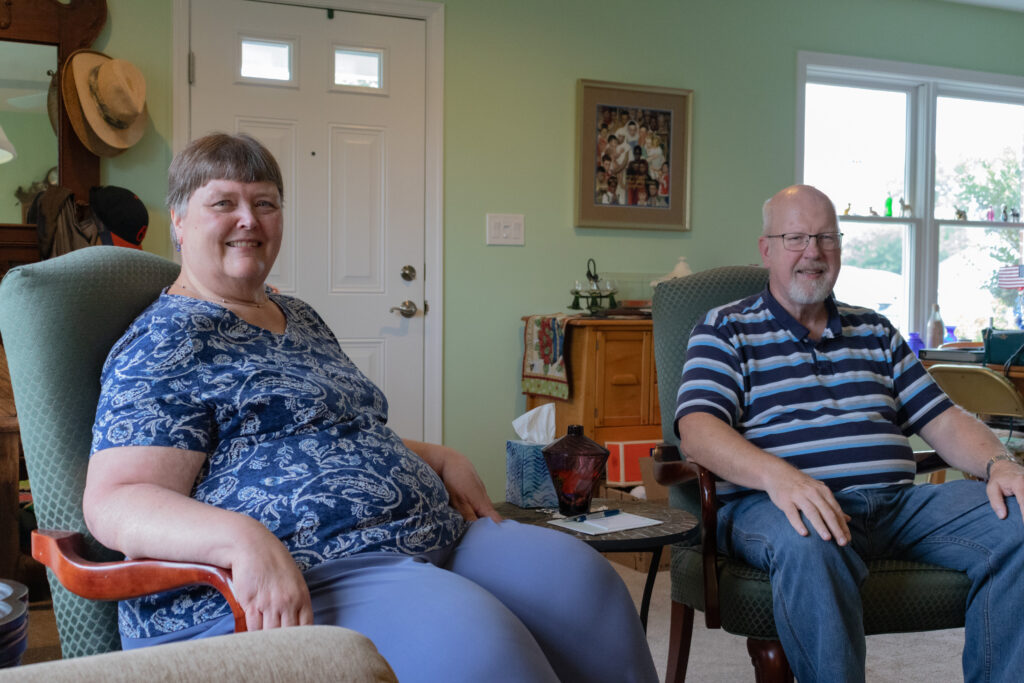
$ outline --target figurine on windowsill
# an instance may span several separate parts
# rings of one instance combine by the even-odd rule
[[[844,217],[845,216],[849,216],[850,215],[851,207],[851,203],[848,202],[848,203],[846,207],[843,212]]]
[[[961,221],[966,221],[967,217],[966,210],[954,206],[955,210],[955,219]]]
[[[900,205],[900,217],[907,217],[912,216],[912,205],[906,202],[902,196],[899,201]]]
[[[873,207],[869,207],[869,212],[871,216],[875,216],[875,217],[879,216],[878,212],[875,211]]]
[[[1020,211],[1016,208],[1012,208],[1010,211],[1010,220],[1013,222],[1020,222]]]

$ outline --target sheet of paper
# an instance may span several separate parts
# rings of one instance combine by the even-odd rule
[[[627,513],[621,513],[611,516],[592,518],[582,522],[573,521],[565,518],[548,520],[548,523],[557,526],[577,532],[592,535],[596,535],[662,524],[662,521]]]

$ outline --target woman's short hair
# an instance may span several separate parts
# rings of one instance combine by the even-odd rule
[[[215,133],[193,140],[173,159],[168,172],[168,193],[166,201],[168,208],[180,217],[186,214],[188,202],[194,192],[212,180],[228,180],[247,183],[256,182],[271,182],[276,185],[282,201],[284,197],[282,175],[278,164],[271,153],[256,139],[246,134],[231,135],[223,133]],[[172,224],[171,231],[172,240],[177,248],[177,240]]]

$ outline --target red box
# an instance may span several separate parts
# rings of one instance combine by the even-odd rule
[[[651,449],[658,445],[656,441],[606,441],[605,446],[610,452],[606,467],[607,475],[608,484],[631,486],[643,484],[640,462],[640,458],[649,457]]]

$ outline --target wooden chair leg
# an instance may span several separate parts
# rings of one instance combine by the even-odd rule
[[[754,666],[756,683],[793,683],[794,677],[779,641],[773,641],[748,638],[747,643],[747,648]]]
[[[694,613],[693,608],[681,603],[674,601],[671,603],[669,645],[668,658],[666,670],[666,683],[681,683],[685,682],[692,636]]]
[[[928,482],[934,484],[940,484],[945,482],[946,478],[946,470],[937,470],[939,471],[932,472],[929,476]]]

